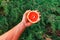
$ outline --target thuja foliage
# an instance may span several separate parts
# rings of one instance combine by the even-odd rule
[[[19,23],[22,19],[22,17],[25,11],[28,10],[38,10],[40,12],[41,16],[41,18],[39,22],[35,24],[34,24],[28,28],[26,28],[26,29],[19,39],[20,40],[45,40],[44,37],[45,34],[45,37],[51,38],[53,40],[60,40],[60,0],[0,0],[0,35],[4,33],[12,28]]]

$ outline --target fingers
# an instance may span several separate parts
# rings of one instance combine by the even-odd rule
[[[41,16],[40,12],[38,10],[35,10],[36,12],[39,13],[39,19]],[[40,19],[39,20],[40,20]]]
[[[24,19],[21,19],[26,21],[27,20],[26,17],[27,13],[28,13],[32,10],[28,10],[24,13],[23,18]]]
[[[24,13],[23,18],[25,18],[27,14],[28,13],[32,10],[28,10]]]
[[[28,10],[23,14],[25,15],[31,11],[32,10]]]

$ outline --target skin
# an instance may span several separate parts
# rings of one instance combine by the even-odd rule
[[[28,13],[29,12],[32,10],[27,10],[24,14],[21,22],[11,29],[7,32],[0,36],[0,40],[18,40],[18,39],[26,28],[32,25],[32,23],[27,20],[26,16]]]

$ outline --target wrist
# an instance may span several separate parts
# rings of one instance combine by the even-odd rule
[[[25,23],[23,22],[20,23],[24,26],[22,27],[26,27]]]

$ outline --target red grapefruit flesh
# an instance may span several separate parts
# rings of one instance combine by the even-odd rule
[[[36,11],[32,11],[28,13],[27,18],[29,22],[34,23],[35,23],[39,21],[39,13]]]

